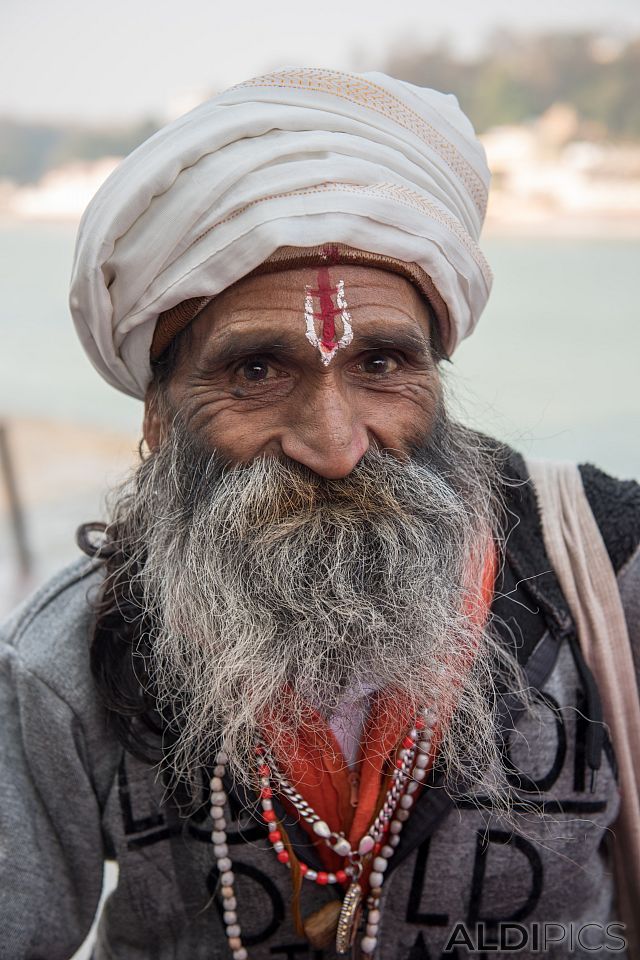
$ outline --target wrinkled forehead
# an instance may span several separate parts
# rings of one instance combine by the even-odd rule
[[[266,326],[274,331],[284,329],[304,335],[309,312],[318,317],[346,310],[359,334],[366,334],[369,329],[379,332],[384,328],[391,338],[395,329],[406,331],[412,329],[416,336],[429,337],[431,328],[429,308],[413,284],[403,277],[385,270],[371,267],[338,264],[326,266],[311,266],[283,271],[249,276],[230,287],[208,304],[192,324],[194,332],[198,337],[207,336],[215,331],[216,336],[226,336],[247,326]]]

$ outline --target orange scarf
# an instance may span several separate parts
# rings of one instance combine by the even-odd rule
[[[294,740],[281,744],[274,756],[276,766],[334,832],[343,832],[354,850],[375,818],[387,792],[402,739],[410,728],[414,719],[400,697],[381,691],[372,696],[371,706],[362,733],[359,758],[354,771],[349,769],[333,732],[319,713],[309,707],[303,726]],[[483,562],[480,597],[465,604],[467,616],[480,626],[486,623],[493,596],[497,562],[495,546],[492,542]],[[342,868],[343,861],[314,834],[310,825],[301,820],[328,872],[336,872]],[[431,746],[431,766],[438,746],[440,724],[435,729]],[[267,743],[273,739],[268,734],[275,720],[266,723],[264,731]],[[284,805],[297,817],[294,807],[285,798]],[[354,783],[357,779],[360,784],[355,790]]]

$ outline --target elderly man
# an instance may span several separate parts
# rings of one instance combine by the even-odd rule
[[[277,72],[231,89],[159,132],[123,163],[92,201],[80,229],[70,299],[80,337],[98,371],[118,389],[143,399],[146,452],[132,479],[113,495],[108,525],[84,526],[79,541],[89,555],[48,584],[6,627],[2,649],[3,681],[1,953],[5,960],[70,958],[90,928],[100,897],[104,860],[117,860],[120,876],[101,913],[94,960],[366,956],[394,960],[517,952],[522,957],[620,955],[627,938],[612,876],[611,830],[620,810],[615,744],[603,725],[599,691],[547,553],[534,491],[520,456],[448,418],[442,364],[473,329],[490,291],[491,273],[477,245],[489,178],[483,152],[454,98],[379,76],[302,69]],[[640,489],[584,466],[581,480],[630,616],[640,574]]]

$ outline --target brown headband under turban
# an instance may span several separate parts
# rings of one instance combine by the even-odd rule
[[[386,256],[352,248],[344,244],[326,244],[309,248],[293,247],[282,247],[251,272],[247,276],[281,272],[307,267],[343,264],[365,266],[386,270],[403,276],[413,284],[426,301],[436,322],[438,346],[449,341],[449,314],[445,303],[427,274],[417,264],[405,262]],[[184,301],[159,315],[155,328],[150,351],[151,361],[157,360],[172,341],[215,297],[196,297]]]

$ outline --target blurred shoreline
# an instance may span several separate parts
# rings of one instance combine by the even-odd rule
[[[640,143],[604,141],[598,143],[580,140],[579,117],[569,104],[556,103],[539,117],[525,124],[496,126],[480,136],[493,175],[484,233],[489,236],[534,236],[640,238]],[[0,224],[49,223],[76,225],[88,203],[122,158],[117,156],[106,156],[92,161],[76,160],[49,170],[36,182],[20,185],[8,179],[0,180]]]
[[[490,205],[480,239],[493,238],[516,238],[593,239],[625,239],[636,240],[640,238],[640,210],[631,212],[627,215],[594,213],[593,212],[571,213],[564,211],[549,211],[541,207],[527,207],[520,210],[517,216],[512,212],[504,216],[492,211]]]

